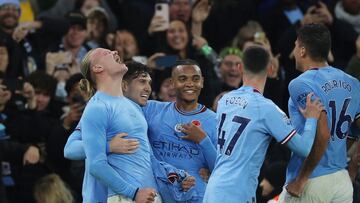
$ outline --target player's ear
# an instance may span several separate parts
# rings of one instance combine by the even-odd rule
[[[125,80],[123,80],[122,83],[122,88],[123,92],[127,92],[129,88],[128,86],[128,82]]]
[[[238,65],[238,69],[239,69],[241,75],[243,75],[244,69],[243,71],[244,67],[243,63],[239,63]]]
[[[300,49],[300,55],[301,57],[305,57],[307,53],[305,52],[307,51],[305,47],[303,45]]]
[[[274,71],[274,68],[272,63],[270,62],[267,68],[267,76],[272,76]]]

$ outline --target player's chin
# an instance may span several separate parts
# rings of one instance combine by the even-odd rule
[[[140,97],[139,101],[138,99],[138,104],[141,106],[145,106],[147,104],[148,100],[148,98]]]

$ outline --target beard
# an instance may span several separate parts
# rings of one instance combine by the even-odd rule
[[[1,17],[0,22],[0,26],[6,29],[15,29],[18,24],[18,18],[15,16],[11,14],[5,14],[5,15]],[[11,23],[7,22],[9,18],[13,18],[13,23]]]

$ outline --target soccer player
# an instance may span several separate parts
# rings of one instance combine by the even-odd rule
[[[198,103],[198,98],[203,86],[203,79],[201,71],[198,65],[195,61],[188,59],[177,61],[172,72],[172,83],[176,91],[176,102],[170,102],[149,101],[147,105],[143,108],[144,113],[149,126],[148,136],[154,152],[155,157],[160,160],[187,171],[190,175],[195,177],[196,181],[195,189],[198,195],[188,202],[201,202],[205,191],[206,184],[199,174],[200,168],[206,168],[212,171],[216,157],[216,126],[215,113],[203,105]]]
[[[96,193],[100,192],[107,193],[109,202],[126,201],[134,200],[138,202],[162,202],[156,194],[156,183],[153,174],[150,157],[151,147],[149,144],[147,136],[147,124],[139,106],[134,105],[133,102],[123,96],[122,87],[122,79],[128,68],[121,61],[119,56],[116,51],[111,51],[106,49],[98,48],[87,53],[82,62],[81,67],[81,72],[85,78],[81,82],[81,88],[91,95],[91,91],[96,89],[96,93],[91,98],[87,104],[79,124],[81,128],[83,144],[86,156],[86,162],[83,194],[84,202],[98,202],[103,200],[94,199]],[[107,155],[106,142],[120,132],[127,132],[129,137],[137,139],[140,143],[138,148],[135,153],[125,155],[113,154]],[[97,189],[105,189],[101,187],[96,188],[98,181],[108,187],[108,191],[97,191]]]
[[[289,106],[289,111],[290,117],[294,125],[298,132],[302,132],[304,128],[304,120],[299,114],[296,106],[304,106],[305,100],[305,96],[310,92],[314,92],[315,96],[320,98],[325,107],[326,112],[322,112],[318,122],[317,133],[312,150],[307,159],[300,157],[296,154],[292,155],[287,171],[288,194],[284,189],[281,195],[280,202],[304,202],[308,203],[317,202],[335,202],[348,203],[352,202],[353,190],[352,183],[346,170],[347,160],[346,138],[348,134],[351,123],[356,122],[360,127],[360,86],[359,81],[340,70],[332,67],[327,64],[327,57],[329,53],[331,45],[331,38],[329,30],[324,25],[311,24],[303,26],[299,31],[295,45],[294,54],[296,62],[296,68],[303,72],[300,76],[291,81],[288,88],[290,93]],[[297,197],[293,197],[289,194],[291,194]]]
[[[162,196],[165,194],[166,196],[162,198],[164,202],[170,202],[167,196],[175,196],[179,199],[184,200],[190,199],[194,192],[186,192],[195,184],[194,177],[188,176],[185,173],[183,178],[178,170],[171,166],[157,161],[152,157],[152,163],[154,174],[157,179],[157,188]],[[125,62],[128,69],[127,73],[123,77],[122,87],[124,95],[132,101],[137,107],[146,105],[149,96],[151,92],[151,84],[150,69],[146,67],[146,66],[136,62]],[[120,133],[107,143],[109,151],[108,153],[128,154],[135,153],[139,146],[139,143],[137,139],[132,139],[125,136],[129,135],[125,133]],[[70,159],[77,160],[82,160],[86,158],[84,150],[80,126],[70,136],[64,150],[64,156]],[[163,180],[163,174],[159,175],[159,171],[163,170],[165,168],[168,173],[174,172],[184,180],[180,181],[181,185],[172,184],[170,187],[168,181],[159,181],[159,179]],[[103,189],[96,189],[96,193],[93,195],[99,200],[103,200],[105,203],[107,194],[102,191],[107,191],[106,186],[104,186],[100,183],[95,182],[98,187]],[[169,177],[165,177],[165,179]]]
[[[209,203],[216,203],[220,202],[233,203],[251,203],[256,202],[256,190],[258,183],[258,177],[260,168],[263,163],[267,149],[273,136],[280,144],[286,144],[291,150],[302,157],[306,157],[310,150],[315,136],[316,124],[322,108],[321,103],[317,100],[310,102],[311,93],[307,97],[307,105],[305,110],[301,110],[306,119],[305,129],[302,135],[298,134],[291,125],[290,121],[287,117],[271,100],[267,99],[262,95],[266,81],[268,70],[271,70],[269,53],[263,47],[257,46],[253,46],[246,49],[243,56],[244,67],[243,70],[243,86],[224,95],[219,102],[217,112],[218,154],[216,160],[215,167],[210,177],[206,190],[204,198],[204,202]]]

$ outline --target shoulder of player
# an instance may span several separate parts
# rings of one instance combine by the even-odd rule
[[[163,109],[167,109],[172,108],[173,102],[165,102],[154,100],[149,100],[145,106],[143,107],[142,108],[144,112],[149,115],[154,113],[155,112],[159,112],[165,110]]]

